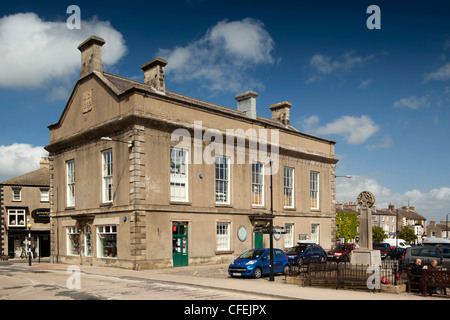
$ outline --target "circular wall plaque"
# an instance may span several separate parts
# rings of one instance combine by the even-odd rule
[[[247,239],[248,233],[247,229],[243,226],[241,226],[238,230],[237,235],[240,241],[245,241]]]

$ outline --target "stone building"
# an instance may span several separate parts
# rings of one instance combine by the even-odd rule
[[[49,162],[48,158],[42,158],[40,162],[40,169],[2,182],[0,182],[0,228],[1,232],[0,245],[0,255],[19,258],[24,256],[29,244],[33,245],[36,249],[36,254],[45,257],[50,255],[50,215],[49,192],[50,183],[49,174]]]
[[[274,235],[274,246],[281,248],[293,246],[300,236],[311,239],[330,249],[334,230],[335,167],[334,142],[302,133],[290,126],[289,115],[291,103],[283,102],[271,105],[272,119],[258,117],[256,107],[257,93],[251,91],[236,96],[237,109],[212,104],[166,90],[164,70],[167,62],[157,58],[142,66],[144,83],[120,77],[103,71],[102,54],[103,38],[91,37],[79,46],[82,61],[81,74],[58,122],[49,126],[50,142],[46,149],[50,154],[50,195],[52,227],[52,257],[58,261],[138,269],[194,264],[228,262],[249,248],[269,246],[269,235],[254,233],[255,227],[265,226],[273,217],[274,225],[284,227],[285,234]]]
[[[431,219],[429,225],[427,226],[426,233],[428,237],[437,238],[441,238],[450,239],[450,221],[442,220],[438,223],[433,219]]]

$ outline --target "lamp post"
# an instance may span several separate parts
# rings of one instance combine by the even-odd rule
[[[271,200],[271,209],[270,230],[269,234],[270,236],[270,241],[269,239],[270,247],[270,274],[269,281],[274,281],[274,268],[273,264],[274,262],[273,253],[274,255],[273,248],[273,172],[272,170],[273,166],[273,162],[274,161],[270,160],[270,166],[271,170],[270,175],[270,180]]]
[[[31,246],[31,230],[32,226],[29,222],[27,225],[28,233],[27,247],[28,247],[27,251],[29,260],[29,266],[33,265],[32,264]]]

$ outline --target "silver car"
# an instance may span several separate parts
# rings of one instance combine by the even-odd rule
[[[438,264],[446,268],[450,268],[450,247],[438,246],[418,246],[414,247],[410,247],[406,249],[404,258],[403,263],[409,266],[414,263],[415,259],[419,258],[422,260],[422,264],[425,265],[429,264],[433,259],[437,260]]]

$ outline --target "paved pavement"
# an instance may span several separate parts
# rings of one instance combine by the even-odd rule
[[[288,300],[292,299],[311,300],[445,300],[449,301],[450,295],[444,296],[431,296],[424,297],[416,293],[408,293],[394,294],[382,292],[371,292],[358,290],[330,289],[326,288],[304,287],[298,285],[286,284],[284,276],[276,276],[274,282],[269,281],[268,277],[257,279],[248,279],[232,278],[228,276],[227,271],[228,264],[217,264],[219,265],[197,266],[138,271],[116,268],[107,267],[79,266],[81,272],[107,276],[141,278],[143,281],[148,280],[187,285],[196,287],[213,288],[216,290],[221,290],[252,294],[258,293],[262,299],[275,299]],[[58,267],[66,269],[66,265],[51,265],[48,260],[43,259],[39,265],[35,259],[31,268],[37,268],[41,269]],[[16,260],[11,263],[19,264],[23,267],[28,265],[22,260]]]

